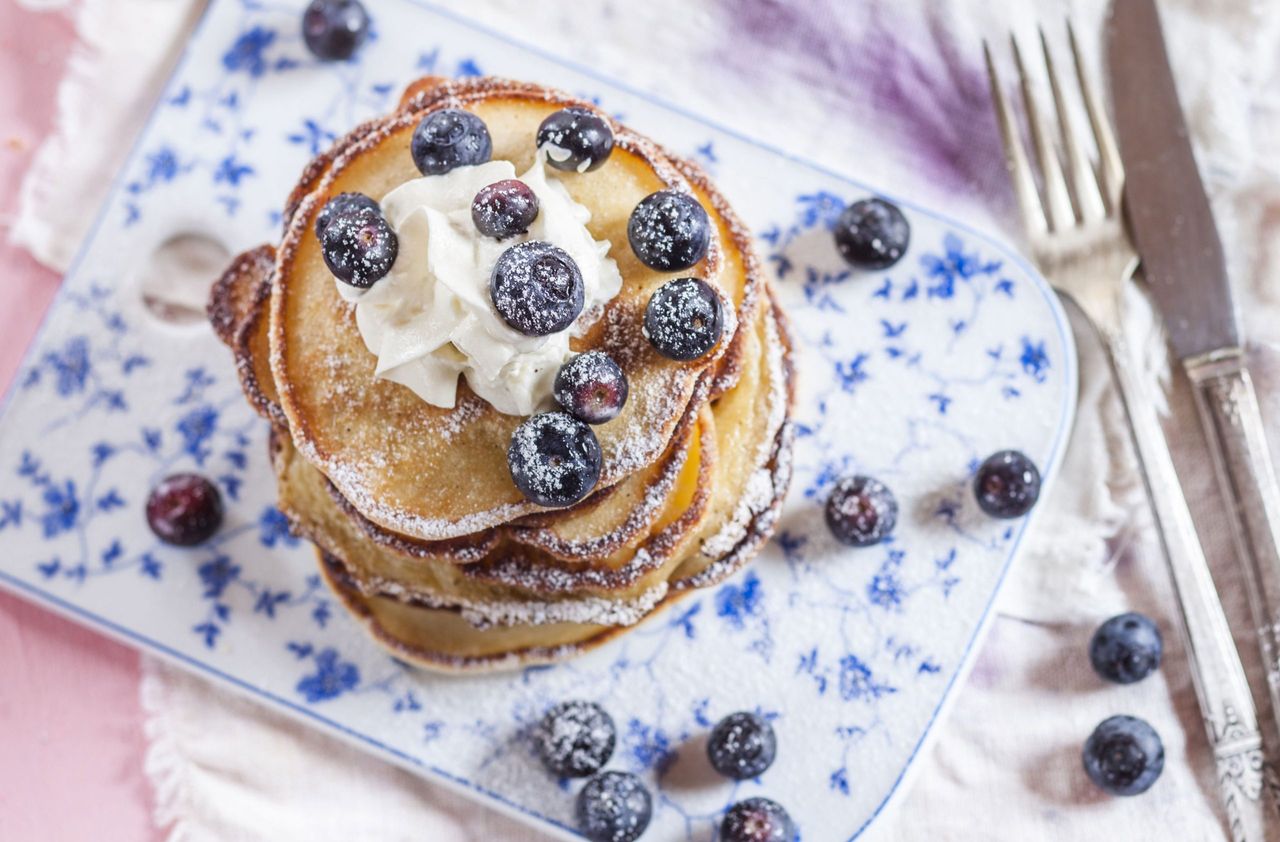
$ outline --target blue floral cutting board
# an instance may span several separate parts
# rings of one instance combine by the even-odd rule
[[[67,615],[205,675],[550,832],[571,837],[573,787],[541,772],[521,731],[553,701],[575,696],[600,700],[620,726],[615,766],[642,774],[658,793],[651,839],[709,840],[727,803],[764,793],[790,808],[807,841],[856,838],[885,810],[941,721],[948,697],[963,678],[997,591],[1031,523],[992,521],[979,516],[966,485],[976,461],[1000,447],[1021,448],[1052,477],[1065,447],[1075,395],[1074,348],[1053,293],[1016,253],[957,221],[902,201],[914,229],[911,250],[897,267],[878,273],[851,272],[836,255],[827,227],[844,204],[872,190],[411,0],[379,2],[376,38],[352,64],[318,65],[300,43],[297,5],[217,1],[205,12],[5,402],[0,433],[0,583]],[[557,667],[472,678],[436,677],[405,668],[372,645],[318,582],[312,552],[289,534],[273,503],[265,427],[240,395],[230,357],[204,324],[163,324],[141,303],[140,266],[158,244],[187,231],[210,233],[235,251],[278,237],[281,204],[306,160],[359,120],[390,109],[404,84],[423,73],[499,74],[541,81],[587,97],[709,168],[755,232],[796,333],[799,388],[795,481],[775,540],[751,568],[582,659]],[[229,502],[228,524],[210,544],[192,551],[165,547],[150,536],[141,508],[155,480],[183,468],[215,476]],[[895,539],[874,549],[839,550],[822,527],[821,500],[835,477],[853,470],[876,475],[894,487],[904,509]],[[746,707],[772,717],[781,742],[778,763],[759,780],[730,784],[709,775],[700,737],[719,716]]]

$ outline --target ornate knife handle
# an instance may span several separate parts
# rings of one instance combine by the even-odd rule
[[[1156,409],[1128,363],[1130,358],[1123,336],[1104,336],[1125,408],[1177,595],[1191,673],[1217,769],[1219,787],[1233,839],[1237,842],[1267,840],[1268,825],[1275,834],[1274,812],[1269,798],[1263,800],[1263,758],[1256,712],[1246,677],[1189,511]]]
[[[1196,402],[1211,450],[1219,485],[1230,515],[1237,554],[1243,566],[1247,590],[1261,648],[1271,706],[1280,733],[1280,591],[1280,486],[1277,482],[1252,381],[1245,366],[1244,354],[1238,349],[1186,360],[1184,366],[1195,388]]]

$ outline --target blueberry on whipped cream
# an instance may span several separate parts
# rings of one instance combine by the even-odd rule
[[[508,463],[513,482],[526,498],[539,505],[550,507],[564,507],[580,501],[592,491],[599,479],[602,466],[602,455],[599,443],[590,426],[565,412],[547,412],[531,416],[516,428],[508,449]]]
[[[633,251],[639,260],[647,266],[660,271],[678,271],[690,268],[705,256],[710,242],[710,220],[704,208],[693,195],[668,188],[651,194],[641,201],[633,211],[628,221],[628,238]]]
[[[698,359],[713,349],[720,340],[724,327],[723,304],[720,297],[711,286],[701,279],[689,277],[677,279],[666,283],[651,296],[644,315],[643,333],[658,353],[672,360],[687,361]]]
[[[897,263],[906,252],[910,237],[910,226],[899,208],[883,199],[872,198],[853,203],[844,210],[835,223],[834,236],[838,248],[844,259],[854,267],[872,270],[885,269]]]
[[[581,272],[571,256],[563,250],[545,241],[530,240],[510,247],[500,256],[495,264],[490,278],[489,291],[495,309],[511,328],[527,336],[544,336],[565,330],[582,311],[584,304],[584,286]]]
[[[379,210],[366,207],[356,207],[333,213],[320,235],[320,240],[323,259],[335,277],[353,287],[366,289],[388,274],[395,262],[398,252],[398,237]]]
[[[537,147],[546,157],[547,163],[553,168],[564,171],[588,172],[602,167],[612,152],[614,140],[612,131],[605,119],[588,109],[577,107],[569,107],[553,113],[543,120],[536,134]]]
[[[412,157],[420,172],[427,176],[446,173],[458,167],[478,165],[488,162],[492,155],[492,141],[487,126],[479,117],[465,110],[449,108],[433,112],[424,117],[413,132],[410,149]]]
[[[529,186],[517,179],[506,179],[486,186],[478,191],[471,204],[471,218],[476,228],[482,235],[500,240],[526,233],[538,215],[539,207],[537,196]]]

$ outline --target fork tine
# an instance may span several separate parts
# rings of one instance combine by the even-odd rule
[[[1045,122],[1036,101],[1016,37],[1011,34],[1010,39],[1019,77],[1021,93],[1035,151],[1042,175],[1046,210],[1050,231],[1064,231],[1074,226],[1075,216],[1063,173],[1061,164],[1045,126]]]
[[[1123,167],[1115,140],[1106,114],[1087,75],[1074,28],[1068,19],[1067,31],[1078,81],[1099,155],[1099,181],[1102,187],[1103,198],[1109,213],[1118,212],[1124,179]]]
[[[1008,169],[1025,228],[1029,236],[1044,235],[1049,229],[1048,221],[1038,194],[1028,159],[1013,119],[1010,106],[995,68],[989,46],[984,39],[983,48],[992,100],[995,108]]]
[[[1040,41],[1066,157],[1065,166],[1076,201],[1076,208],[1080,219],[1084,222],[1100,221],[1106,217],[1106,209],[1101,187],[1091,164],[1078,143],[1075,127],[1065,100],[1044,29],[1039,30]]]

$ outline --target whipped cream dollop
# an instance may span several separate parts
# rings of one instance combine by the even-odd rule
[[[562,184],[548,177],[540,154],[530,169],[518,177],[538,196],[539,214],[526,234],[499,241],[479,234],[471,218],[471,203],[479,189],[498,181],[517,177],[511,162],[499,160],[411,180],[392,190],[381,200],[382,211],[399,240],[399,253],[391,272],[365,291],[335,280],[340,296],[355,303],[356,324],[366,346],[377,358],[375,376],[405,385],[431,405],[447,408],[455,406],[458,376],[463,375],[474,392],[504,414],[529,415],[550,404],[553,381],[561,364],[571,357],[570,338],[583,334],[620,289],[623,281],[615,262],[607,256],[610,243],[594,239],[586,227],[591,211],[574,201]],[[566,251],[579,266],[584,286],[584,310],[566,331],[531,338],[506,325],[495,309],[489,294],[489,277],[498,258],[507,248],[526,240],[544,240]]]

